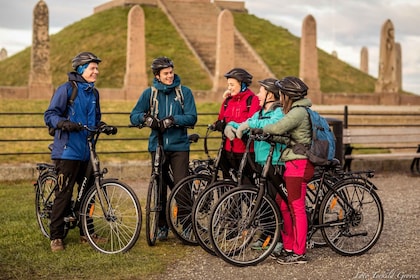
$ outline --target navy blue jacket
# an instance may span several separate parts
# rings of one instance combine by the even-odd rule
[[[158,91],[157,95],[158,113],[157,118],[161,120],[169,116],[173,116],[175,125],[165,130],[163,134],[164,151],[189,151],[189,142],[188,138],[187,127],[193,127],[197,121],[197,114],[196,107],[193,95],[189,88],[181,85],[181,88],[183,96],[183,107],[181,100],[178,100],[175,88],[181,84],[179,76],[175,74],[173,85],[165,85],[161,83],[155,78],[153,81],[153,85]],[[130,114],[130,122],[134,125],[141,125],[144,123],[146,114],[151,111],[150,104],[150,100],[152,92],[151,86],[143,91],[137,103]],[[149,152],[155,152],[158,141],[158,130],[151,130],[148,147]]]
[[[86,82],[81,75],[72,72],[67,74],[69,82],[67,82],[58,87],[51,100],[48,108],[44,114],[44,120],[47,126],[55,128],[60,121],[67,120],[91,127],[96,127],[99,123],[101,119],[101,114],[99,100],[99,96],[93,89],[95,84]],[[88,132],[84,130],[77,132],[69,132],[58,129],[55,132],[53,148],[51,155],[52,159],[82,160],[83,161],[89,160],[90,156],[87,141]],[[72,85],[70,81],[77,81],[78,92],[73,104],[67,108],[67,114],[65,115],[66,108],[73,89]]]

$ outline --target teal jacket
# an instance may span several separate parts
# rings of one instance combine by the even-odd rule
[[[247,120],[248,124],[250,128],[262,128],[268,124],[274,123],[278,121],[284,117],[284,113],[278,103],[273,103],[269,110],[266,111],[262,109],[254,114],[252,117]],[[254,144],[255,158],[255,162],[264,167],[270,148],[270,143],[263,141],[255,141]],[[284,162],[280,161],[281,152],[285,147],[285,145],[276,142],[276,146],[273,154],[272,165],[284,165]],[[229,125],[231,125],[235,128],[238,128],[240,124],[233,122],[229,122]],[[243,134],[249,134],[249,129],[248,131]]]
[[[165,130],[163,134],[163,145],[165,151],[190,151],[190,145],[188,137],[188,127],[193,127],[197,121],[197,112],[193,94],[191,90],[188,87],[181,85],[181,80],[179,76],[175,74],[175,76],[173,84],[168,86],[161,83],[154,77],[153,86],[158,90],[156,106],[158,106],[158,113],[157,118],[161,120],[171,115],[174,119],[174,126],[171,127]],[[151,111],[150,102],[152,91],[150,87],[144,90],[130,115],[130,122],[134,125],[142,125],[145,120],[145,116]],[[155,151],[158,141],[158,130],[151,130],[148,148],[149,152]],[[176,94],[176,87],[180,85],[181,87],[183,98],[183,105]]]

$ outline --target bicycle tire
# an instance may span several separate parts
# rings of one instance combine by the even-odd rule
[[[115,179],[106,179],[101,181],[101,184],[99,192],[94,186],[89,189],[83,201],[80,214],[80,218],[84,232],[90,245],[99,252],[110,254],[124,253],[131,249],[136,243],[139,237],[141,229],[142,221],[141,205],[134,191],[127,184]],[[102,200],[104,209],[102,209],[100,201]]]
[[[40,175],[35,184],[35,210],[36,214],[37,222],[43,235],[48,238],[50,238],[50,231],[51,213],[55,198],[54,189],[56,187],[57,179],[55,172],[51,171],[40,174]],[[68,232],[66,230],[65,234]]]
[[[380,237],[383,227],[384,219],[384,215],[382,203],[371,182],[366,182],[349,178],[338,182],[334,187],[334,190],[330,190],[326,195],[320,207],[319,220],[320,224],[329,224],[330,226],[321,229],[324,238],[330,247],[336,252],[344,256],[352,256],[364,254],[374,246]],[[348,204],[352,205],[349,208]]]
[[[271,197],[264,195],[261,205],[258,210],[254,219],[248,228],[249,216],[252,210],[259,191],[253,186],[242,186],[239,188],[234,188],[223,195],[212,211],[209,226],[210,239],[213,248],[217,255],[225,261],[230,264],[241,267],[255,265],[265,260],[272,252],[280,239],[280,226],[282,222],[280,211],[277,204]],[[256,250],[252,248],[252,244],[257,241],[262,241],[263,245],[261,250]],[[265,233],[265,237],[260,236]]]
[[[340,178],[326,175],[324,178],[324,184],[328,184],[328,187],[324,185],[318,194],[318,191],[320,184],[321,176],[317,175],[312,178],[307,184],[305,199],[305,205],[307,213],[308,221],[308,229],[307,248],[318,247],[322,247],[327,246],[327,242],[325,241],[323,237],[320,229],[312,226],[318,224],[319,216],[315,215],[313,220],[311,219],[313,211],[319,211],[319,205],[314,205],[317,198],[317,194],[319,197],[319,202],[321,202],[324,195],[328,192],[329,188],[333,186],[334,182],[338,181]]]
[[[175,236],[185,244],[194,246],[198,245],[195,235],[192,228],[192,206],[196,198],[207,186],[212,180],[212,176],[207,174],[195,174],[184,178],[177,184],[171,192],[167,201],[166,212],[167,224]]]
[[[159,175],[156,174],[151,177],[149,184],[146,203],[146,241],[149,246],[154,246],[156,243],[159,227],[158,222],[159,224],[159,219],[161,208],[159,205],[160,198],[159,185]]]
[[[207,252],[212,255],[216,255],[216,254],[212,247],[209,236],[208,227],[211,211],[222,195],[233,188],[238,186],[237,182],[229,181],[217,181],[207,186],[198,196],[194,202],[192,209],[192,228],[195,235],[195,238],[200,246]]]

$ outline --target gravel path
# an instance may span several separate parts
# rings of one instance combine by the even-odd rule
[[[379,189],[378,193],[383,203],[385,218],[384,228],[380,239],[374,247],[364,255],[356,257],[344,257],[334,252],[327,247],[308,250],[309,263],[302,265],[281,265],[269,258],[254,267],[235,267],[214,256],[209,255],[199,247],[192,247],[191,252],[188,258],[176,261],[167,268],[166,272],[153,279],[192,279],[196,280],[221,279],[420,279],[420,231],[419,226],[420,206],[419,202],[420,194],[420,177],[407,174],[388,173],[384,174],[377,174],[372,180]],[[146,186],[142,184],[131,183],[142,199],[146,197]]]

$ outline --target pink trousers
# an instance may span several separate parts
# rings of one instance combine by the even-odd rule
[[[306,253],[307,222],[307,218],[305,204],[306,187],[307,183],[312,177],[314,173],[314,166],[306,159],[301,159],[297,160],[287,161],[285,165],[286,168],[283,176],[288,195],[288,204],[278,195],[276,197],[276,201],[278,204],[284,220],[284,227],[282,232],[282,236],[284,249],[288,250],[300,255]]]

